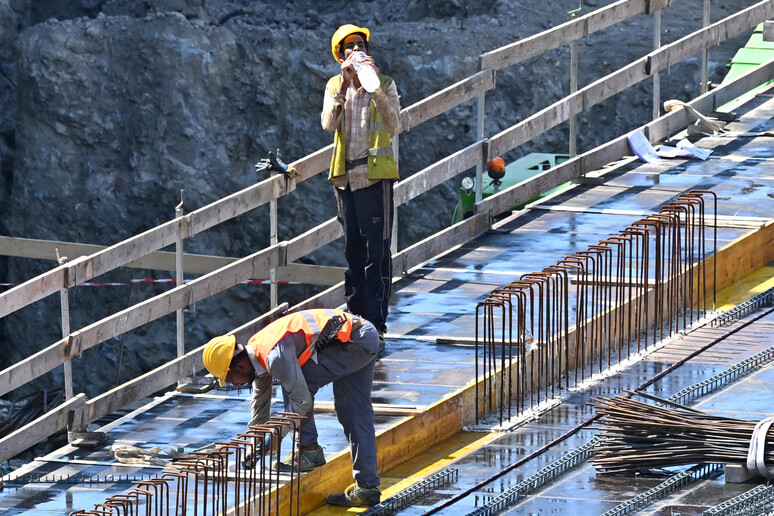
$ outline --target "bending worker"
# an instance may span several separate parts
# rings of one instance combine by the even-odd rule
[[[280,382],[287,411],[306,416],[300,427],[300,453],[290,455],[277,465],[282,471],[297,467],[295,460],[300,461],[300,470],[307,471],[325,463],[323,449],[318,443],[318,434],[314,418],[314,396],[321,387],[332,382],[335,410],[350,446],[355,482],[345,492],[328,496],[327,501],[331,505],[356,506],[373,506],[380,502],[379,480],[376,470],[376,447],[373,408],[371,398],[375,361],[382,347],[376,328],[365,319],[339,310],[312,309],[283,316],[252,336],[246,343],[237,342],[234,335],[214,337],[203,349],[203,361],[206,369],[218,379],[222,387],[227,382],[237,386],[253,381],[252,416],[250,425],[261,424],[269,420],[273,377]]]

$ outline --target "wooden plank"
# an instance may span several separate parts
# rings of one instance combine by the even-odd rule
[[[291,263],[277,269],[277,281],[295,282],[305,284],[322,285],[329,286],[334,285],[343,280],[345,267],[315,265],[307,264]]]
[[[201,348],[188,353],[182,357],[178,358],[131,381],[121,385],[101,395],[87,403],[88,409],[87,418],[88,422],[94,421],[105,415],[109,414],[124,407],[128,404],[143,398],[169,386],[177,381],[179,368],[189,371],[202,368]]]
[[[298,182],[303,181],[321,172],[325,172],[327,178],[327,173],[329,169],[332,155],[333,145],[331,144],[297,161],[290,163],[299,174],[299,178],[294,181]]]
[[[246,279],[265,274],[272,268],[281,265],[284,258],[284,245],[278,244],[262,250],[214,272],[196,279],[95,322],[71,334],[70,338],[61,340],[30,357],[0,372],[0,396],[36,378],[86,350],[108,340],[224,290]]]
[[[46,438],[64,428],[71,422],[74,428],[82,425],[86,397],[85,394],[79,394],[45,413],[41,416],[20,428],[0,439],[0,464],[35,445]]]
[[[746,275],[763,267],[774,260],[774,221],[761,228],[746,234],[718,250],[717,283],[716,287],[718,291],[740,280]],[[710,257],[706,262],[706,270],[707,292],[712,292],[714,280],[713,275],[713,261]],[[698,275],[698,268],[694,267],[694,273]],[[705,196],[705,199],[711,199],[711,196]]]
[[[286,259],[282,261],[288,263],[294,261],[335,240],[343,235],[343,230],[338,220],[334,217],[285,243],[280,243],[280,245],[285,245],[287,250]]]
[[[647,0],[645,14],[652,14],[657,11],[664,8],[669,6],[673,0]]]
[[[487,160],[501,155],[538,136],[550,129],[619,92],[647,78],[645,71],[645,63],[644,59],[632,63],[598,80],[527,118],[521,122],[493,136],[490,140],[488,151]]]
[[[477,203],[473,212],[491,211],[493,216],[497,216],[568,181],[584,175],[632,153],[626,134],[563,163],[530,179],[517,184]],[[709,92],[688,103],[692,107],[698,111],[706,114],[752,88],[764,83],[774,77],[774,61],[762,65],[732,82]],[[657,141],[677,133],[696,120],[687,110],[682,109],[665,115],[639,128],[651,135],[651,141]]]
[[[59,249],[61,256],[77,256],[94,254],[106,248],[98,245],[0,236],[0,255],[38,259],[50,259],[55,255],[54,250]],[[332,285],[338,283],[345,268],[339,267],[291,263],[277,269],[277,280],[309,284]],[[185,274],[207,274],[237,261],[239,258],[186,253],[183,257]],[[128,263],[124,267],[152,270],[175,271],[175,253],[158,251]]]
[[[490,68],[498,70],[512,66],[527,59],[537,56],[547,51],[555,49],[637,15],[645,12],[647,0],[622,0],[592,12],[588,14],[564,23],[556,27],[481,55],[479,59],[478,70]]]
[[[343,281],[326,290],[299,303],[291,308],[289,312],[294,312],[314,308],[334,308],[341,307],[345,304],[344,287]]]
[[[581,159],[577,157],[508,188],[478,202],[474,207],[474,213],[482,213],[491,212],[495,217],[511,210],[516,206],[524,203],[556,187],[581,176],[583,171],[580,167],[582,163]]]
[[[491,226],[490,216],[488,212],[480,212],[471,217],[460,222],[397,253],[393,257],[393,269],[395,273],[399,272],[406,273],[410,269],[442,254],[449,251],[454,247],[463,243],[487,231]]]
[[[190,237],[225,221],[245,213],[255,208],[268,203],[280,193],[287,193],[287,185],[284,175],[275,175],[256,184],[241,190],[183,216],[184,222],[183,233],[186,238]]]
[[[650,53],[647,57],[649,65],[648,73],[653,74],[711,47],[716,45],[752,28],[774,16],[774,3],[769,0],[764,0],[682,38],[672,43]]]
[[[195,372],[201,371],[204,367],[201,354],[206,343],[180,357],[165,364],[141,376],[123,384],[85,403],[88,411],[83,426],[132,403],[167,387]],[[254,333],[283,314],[288,305],[284,303],[278,307],[228,333],[236,334],[240,340]]]
[[[176,242],[178,234],[182,233],[187,238],[224,221],[242,214],[270,201],[273,195],[284,194],[288,188],[284,176],[275,176],[219,200],[182,217],[175,219],[114,245],[86,258],[76,267],[69,265],[69,286],[88,281],[98,276]],[[17,309],[32,303],[58,291],[63,284],[52,285],[50,279],[39,276],[13,289],[0,295],[0,307],[5,305]],[[0,317],[10,312],[0,311]],[[12,303],[7,302],[6,298],[13,299]]]
[[[474,167],[483,160],[484,141],[479,141],[439,161],[397,184],[394,190],[394,202],[396,207],[402,205],[434,187],[459,174]]]
[[[69,354],[67,350],[70,340],[65,338],[43,349],[29,357],[8,367],[0,372],[0,396],[4,395],[63,364]]]
[[[432,118],[476,97],[480,94],[494,88],[494,70],[488,69],[479,72],[440,91],[402,110],[401,115],[402,132],[407,132],[411,129]]]
[[[0,236],[0,255],[18,257],[47,260],[55,260],[55,249],[59,249],[60,255],[72,257],[77,256],[92,255],[104,250],[107,246],[69,242],[9,237]],[[237,258],[185,253],[184,258],[185,272],[195,274],[206,274],[237,260]],[[154,270],[175,271],[175,253],[157,251],[126,264],[124,267]]]
[[[42,299],[53,293],[58,292],[65,284],[66,266],[60,266],[50,271],[40,275],[8,290],[0,295],[0,318],[20,309],[37,300]]]

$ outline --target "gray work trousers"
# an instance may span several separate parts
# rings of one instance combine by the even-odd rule
[[[353,476],[360,487],[367,488],[376,488],[380,483],[377,473],[377,462],[373,408],[371,398],[375,362],[381,349],[378,332],[374,326],[366,320],[351,334],[352,342],[333,344],[319,352],[318,364],[309,359],[301,368],[310,393],[313,399],[319,389],[332,382],[335,410],[349,445],[353,462]],[[314,410],[312,406],[300,428],[300,444],[305,445],[317,441],[318,434],[314,419]]]

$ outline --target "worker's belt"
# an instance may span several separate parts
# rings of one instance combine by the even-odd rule
[[[353,160],[345,160],[345,169],[348,170],[354,169],[356,167],[363,165],[367,165],[368,156],[365,157]]]

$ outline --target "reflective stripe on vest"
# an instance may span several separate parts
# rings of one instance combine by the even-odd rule
[[[392,147],[392,138],[380,116],[373,100],[371,100],[369,111],[370,115],[369,124],[369,147],[367,164],[368,168],[367,177],[371,179],[400,179]],[[345,174],[346,146],[343,124],[339,124],[334,136],[334,144],[329,175],[329,179]],[[327,86],[333,96],[338,92],[342,78],[338,75],[330,79]],[[381,90],[386,93],[392,80],[390,76],[379,75]]]
[[[260,364],[268,371],[267,357],[276,344],[288,333],[304,332],[306,339],[306,349],[310,347],[329,319],[336,315],[344,315],[347,320],[338,333],[338,340],[349,343],[352,329],[352,318],[339,309],[311,309],[284,316],[270,324],[251,337],[247,344],[252,348]],[[309,353],[304,353],[304,358],[298,362],[302,367],[309,357]]]

